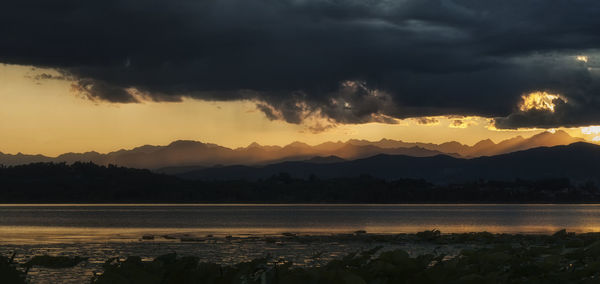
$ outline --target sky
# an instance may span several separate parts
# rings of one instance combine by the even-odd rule
[[[0,44],[0,153],[39,153],[47,155],[94,150],[102,153],[146,144],[163,145],[179,139],[195,140],[239,148],[254,142],[269,145],[282,145],[299,140],[310,144],[351,139],[379,140],[383,138],[438,143],[454,140],[470,145],[488,137],[497,142],[517,135],[530,136],[545,130],[563,129],[574,136],[600,140],[600,90],[600,2],[589,0],[559,1],[519,0],[496,1],[486,0],[271,0],[143,1],[32,1],[7,3],[0,12],[0,29],[4,37]]]

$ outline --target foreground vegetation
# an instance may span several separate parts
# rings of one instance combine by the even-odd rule
[[[11,283],[9,284],[16,283],[14,284],[21,283],[25,283],[25,277],[26,273],[16,268],[17,264],[14,261],[14,255],[10,258],[0,255],[0,279],[2,283]]]
[[[314,175],[307,179],[296,179],[287,174],[283,173],[258,181],[233,180],[229,181],[212,181],[186,180],[172,176],[157,174],[147,170],[134,169],[112,166],[105,167],[89,163],[60,164],[46,163],[40,163],[22,166],[0,167],[0,203],[27,203],[76,202],[91,203],[182,202],[189,203],[210,202],[309,203],[439,203],[453,202],[474,203],[542,203],[600,202],[600,189],[593,183],[573,184],[567,179],[556,179],[533,181],[522,180],[508,181],[476,181],[468,183],[440,185],[414,179],[384,180],[366,176],[350,178],[320,179]]]
[[[406,241],[436,245],[463,244],[465,248],[454,256],[435,253],[413,256],[402,250],[384,251],[379,247],[366,251],[354,253],[321,266],[301,267],[264,258],[229,266],[212,263],[202,263],[195,257],[189,256],[179,257],[174,254],[160,256],[151,261],[144,261],[139,257],[131,256],[124,260],[110,259],[103,266],[105,272],[92,278],[91,283],[249,283],[349,283],[551,283],[600,283],[600,233],[574,234],[563,230],[551,235],[517,235],[482,233],[446,234],[433,230],[415,234],[385,235],[355,234],[354,237],[364,241]],[[0,276],[3,280],[12,279],[10,283],[24,283],[22,268],[31,265],[46,267],[66,267],[75,265],[85,259],[45,256],[36,263],[19,265],[4,257],[0,257]],[[284,236],[288,239],[297,236]]]
[[[349,283],[550,283],[598,283],[600,275],[600,234],[570,234],[563,230],[551,236],[497,235],[486,233],[455,234],[443,235],[435,230],[422,232],[414,235],[399,235],[394,237],[443,245],[448,244],[479,244],[479,248],[462,250],[458,255],[428,254],[411,257],[407,252],[400,250],[389,251],[378,253],[379,248],[349,255],[320,267],[298,268],[289,263],[270,263],[268,259],[260,259],[231,266],[225,266],[209,263],[199,263],[195,257],[178,257],[173,254],[162,256],[151,262],[143,262],[137,257],[131,257],[122,262],[111,260],[105,264],[105,273],[93,279],[91,283]]]

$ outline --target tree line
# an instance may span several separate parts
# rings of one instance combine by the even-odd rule
[[[59,163],[37,163],[10,167],[0,166],[0,203],[40,203],[69,202],[92,203],[164,202],[187,203],[253,202],[260,203],[473,203],[555,203],[582,202],[600,202],[600,189],[592,182],[573,184],[569,179],[563,178],[536,180],[491,181],[481,180],[457,184],[434,184],[421,179],[407,179],[387,180],[375,178],[368,175],[344,178],[322,179],[315,174],[306,179],[292,178],[289,174],[281,173],[268,178],[255,181],[237,180],[188,180],[168,175],[155,173],[149,170],[128,168],[111,165],[102,166],[91,163],[78,162],[73,164]]]

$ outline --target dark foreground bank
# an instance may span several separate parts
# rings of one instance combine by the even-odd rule
[[[316,174],[305,178],[296,178],[286,173],[279,173],[264,179],[252,180],[190,180],[139,169],[135,169],[112,166],[105,167],[89,163],[60,164],[46,163],[39,163],[21,166],[7,167],[0,167],[0,203],[589,203],[600,202],[600,189],[593,181],[575,182],[559,176],[550,179],[532,180],[517,179],[508,181],[478,180],[452,184],[434,184],[422,179],[403,179],[387,180],[368,175],[340,178],[319,178]]]
[[[442,234],[436,230],[410,234],[388,235],[374,235],[357,232],[351,235],[313,236],[299,236],[290,234],[278,237],[271,237],[271,241],[298,241],[311,242],[335,239],[341,242],[349,240],[367,242],[432,244],[440,248],[451,245],[463,245],[463,250],[451,255],[434,251],[430,253],[411,255],[402,250],[384,250],[380,247],[350,254],[317,266],[299,266],[266,257],[232,265],[202,262],[196,257],[181,257],[174,254],[163,255],[147,261],[135,256],[108,259],[103,266],[104,272],[90,279],[91,283],[378,283],[597,283],[600,276],[600,233],[573,234],[563,230],[551,235],[519,235],[482,233]],[[0,260],[0,276],[4,283],[23,283],[28,269],[32,267],[46,267],[52,269],[74,266],[86,261],[85,257],[62,257],[36,256],[23,263],[17,263],[9,257],[2,256]]]

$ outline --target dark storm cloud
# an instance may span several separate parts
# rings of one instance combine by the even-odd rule
[[[75,84],[73,84],[73,89],[87,96],[91,99],[102,99],[107,100],[112,102],[123,103],[128,103],[137,102],[139,101],[126,90],[122,88],[115,86],[99,80],[84,78],[86,79],[81,79]]]
[[[259,107],[269,118],[299,123],[309,114],[321,114],[337,123],[394,122],[393,118],[419,117],[452,114],[497,117],[496,126],[506,128],[537,126],[581,125],[600,122],[600,98],[599,73],[593,63],[600,45],[600,2],[593,0],[554,1],[530,0],[222,0],[133,1],[129,0],[81,1],[49,1],[33,0],[3,2],[0,12],[0,62],[57,68],[78,82],[76,87],[91,98],[123,103],[138,101],[132,89],[154,100],[177,100],[182,96],[211,100],[251,99],[260,102]],[[546,90],[561,94],[568,99],[566,105],[555,112],[523,113],[516,108],[522,94],[538,90]],[[575,55],[588,54],[589,62],[575,61]],[[361,86],[349,87],[350,82]]]
[[[261,103],[257,103],[259,104],[256,104],[257,109],[258,109],[265,114],[266,117],[270,120],[278,120],[282,118],[276,114],[276,113],[271,106]]]
[[[517,111],[505,117],[495,119],[495,125],[497,128],[510,129],[514,129],[526,127],[551,128],[559,126],[572,127],[599,124],[600,120],[600,105],[597,100],[589,105],[584,105],[577,102],[571,102],[567,103],[559,99],[555,101],[555,111],[532,110],[526,111]]]

